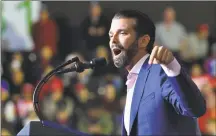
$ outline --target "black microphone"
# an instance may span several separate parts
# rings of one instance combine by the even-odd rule
[[[92,59],[92,60],[88,62],[84,62],[84,63],[79,61],[79,62],[76,63],[71,66],[73,67],[66,69],[60,70],[55,73],[59,74],[66,73],[75,71],[78,72],[82,72],[86,69],[90,69],[88,68],[94,69],[95,67],[99,67],[106,66],[107,64],[106,59],[104,58],[96,58]]]

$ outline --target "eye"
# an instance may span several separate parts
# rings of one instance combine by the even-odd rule
[[[126,35],[128,33],[124,32],[120,32],[121,35]]]
[[[113,36],[114,35],[109,35],[109,38],[112,38]]]
[[[110,39],[111,38],[113,37],[113,33],[111,32],[108,33]]]

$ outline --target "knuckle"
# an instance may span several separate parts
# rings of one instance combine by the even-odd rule
[[[158,46],[158,47],[160,50],[163,49],[163,46]]]

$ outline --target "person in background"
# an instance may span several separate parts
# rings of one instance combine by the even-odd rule
[[[210,77],[208,73],[204,72],[204,70],[203,70],[201,65],[199,64],[194,64],[193,66],[192,64],[191,73],[191,77],[193,81],[197,86],[200,90],[203,86],[204,85],[208,83],[209,83],[209,79]]]
[[[32,37],[35,45],[35,49],[34,49],[37,54],[39,54],[43,47],[47,46],[48,47],[53,51],[53,55],[54,57],[57,53],[57,47],[58,35],[57,26],[54,20],[51,19],[49,14],[48,10],[44,4],[41,9],[40,16],[40,20],[37,22],[33,24],[32,29]]]
[[[118,104],[115,103],[117,103],[116,99],[117,96],[116,92],[117,93],[115,86],[111,83],[106,84],[103,88],[104,92],[102,101],[103,103],[104,108],[111,113],[113,112],[113,113],[117,111],[115,110],[119,108],[116,107],[120,107],[119,106]]]
[[[2,79],[1,82],[1,110],[4,115],[4,120],[11,125],[15,124],[17,114],[16,116],[16,113],[15,104],[11,99],[11,95],[10,91],[9,84],[6,80]],[[15,126],[14,127],[15,129]]]
[[[80,29],[81,27],[81,34],[82,38],[84,41],[87,48],[90,52],[94,52],[90,54],[89,57],[90,58],[95,56],[95,51],[97,47],[102,45],[103,46],[107,47],[108,39],[109,22],[105,15],[103,14],[102,9],[99,3],[97,2],[91,2],[90,5],[90,12],[89,16],[86,17],[81,24]]]
[[[42,109],[42,113],[43,113],[45,118],[52,121],[60,121],[57,123],[66,124],[68,123],[68,120],[72,113],[75,105],[74,104],[73,99],[72,99],[69,97],[64,95],[64,91],[63,82],[59,79],[56,77],[52,77],[49,84],[46,86],[44,86],[46,90],[43,90],[47,92],[45,94],[44,92],[43,98],[41,101]]]
[[[79,43],[80,39],[80,35],[76,33],[79,33],[79,28],[75,26],[75,28],[71,23],[71,21],[67,15],[62,11],[57,11],[52,14],[53,21],[54,20],[55,20],[58,30],[58,43],[57,47],[58,53],[57,57],[62,61],[64,61],[65,57],[73,51],[77,50],[81,50],[82,48]],[[80,46],[77,46],[78,45]]]
[[[52,61],[56,61],[52,58],[54,57],[54,53],[52,49],[53,48],[51,48],[48,46],[43,46],[40,51],[40,57],[41,61],[40,59],[41,67],[44,71],[50,64],[52,66],[54,62]]]
[[[20,96],[21,91],[20,91],[22,86],[25,81],[25,75],[23,71],[23,54],[18,52],[12,54],[12,59],[10,63],[10,69],[9,67],[10,75],[10,89],[12,97],[12,99],[16,102]]]
[[[174,55],[178,55],[176,56],[178,57],[181,46],[185,44],[186,42],[186,38],[187,34],[185,28],[180,22],[176,21],[176,13],[174,8],[172,7],[166,7],[163,13],[163,21],[156,24],[156,43],[160,45],[164,46],[172,51]]]
[[[216,90],[216,43],[211,46],[212,47],[211,50],[211,55],[205,60],[204,65],[205,70],[210,76],[210,82],[215,90]]]
[[[188,51],[189,55],[190,53],[190,57],[189,59],[196,63],[198,63],[202,65],[205,58],[206,59],[208,55],[209,46],[208,42],[209,28],[207,24],[200,24],[200,26],[199,24],[195,33],[192,33],[188,35],[188,48],[185,48],[185,51]]]
[[[216,120],[214,119],[210,120],[209,120],[207,124],[207,135],[210,136],[208,135],[212,136],[215,136],[216,134],[216,128],[215,130],[216,126]]]
[[[55,81],[54,79],[55,78],[51,79],[49,84],[46,85],[48,86],[44,86],[46,90],[42,90],[47,92],[45,93],[43,93],[43,98],[41,95],[42,99],[41,97],[42,112],[44,115],[46,119],[54,121],[57,114],[57,112],[59,109],[59,104],[62,99],[63,101],[63,87],[61,82],[57,81]],[[53,83],[53,79],[54,81]]]
[[[34,86],[32,84],[28,83],[24,83],[21,89],[21,95],[17,102],[17,108],[18,114],[19,116],[22,121],[22,125],[25,126],[28,121],[26,121],[28,116],[33,112],[34,112],[32,98],[33,93],[34,89]]]
[[[90,101],[87,109],[84,115],[82,112],[83,115],[78,122],[78,129],[84,132],[89,133],[95,135],[109,135],[113,133],[113,125],[112,115],[105,109],[103,107],[98,101],[93,100],[91,101]]]
[[[201,91],[204,96],[206,100],[207,110],[205,114],[201,117],[198,119],[199,123],[199,126],[201,131],[203,135],[215,135],[216,121],[216,92],[213,88],[212,85],[207,83],[207,84],[204,85],[201,89]]]

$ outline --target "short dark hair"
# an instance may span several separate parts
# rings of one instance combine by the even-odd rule
[[[148,16],[148,15],[145,14],[137,10],[122,10],[118,12],[114,15],[113,19],[114,18],[133,18],[137,21],[136,22],[135,28],[134,28],[137,33],[137,36],[140,37],[146,34],[148,34],[150,36],[150,40],[148,45],[147,46],[147,52],[150,53],[151,53],[155,39],[155,26],[153,22]]]

